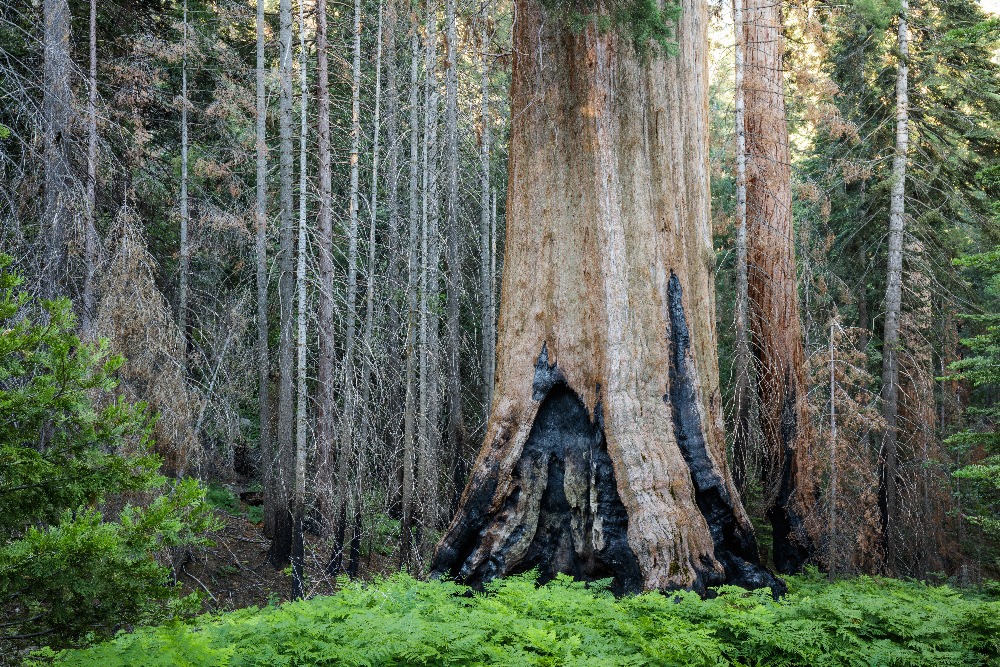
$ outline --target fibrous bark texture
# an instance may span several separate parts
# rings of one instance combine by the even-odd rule
[[[629,37],[591,25],[575,32],[548,15],[538,0],[516,1],[507,228],[495,393],[485,440],[457,514],[437,548],[431,570],[477,585],[493,577],[538,568],[544,580],[562,571],[584,578],[613,577],[616,590],[704,588],[728,582],[754,587],[782,585],[760,565],[752,530],[732,483],[725,456],[717,372],[707,160],[706,6],[697,0],[685,0],[678,26],[679,56],[637,55]]]
[[[751,346],[757,368],[757,392],[760,402],[760,419],[764,442],[764,486],[774,538],[774,564],[781,573],[800,571],[811,550],[801,516],[811,503],[811,491],[801,485],[808,481],[809,424],[805,364],[798,302],[796,264],[791,206],[790,155],[783,86],[783,47],[781,5],[770,0],[746,0],[743,44],[745,48],[745,136],[747,154],[746,219],[747,281]]]

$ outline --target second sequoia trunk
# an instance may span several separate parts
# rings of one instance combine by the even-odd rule
[[[512,124],[506,242],[495,393],[485,440],[456,515],[437,548],[431,569],[477,586],[494,577],[538,568],[543,581],[563,572],[585,579],[613,577],[616,591],[707,587],[725,583],[782,587],[760,564],[755,539],[726,465],[718,384],[712,272],[714,260],[709,214],[707,139],[706,5],[700,0],[684,0],[678,25],[676,57],[637,54],[630,36],[598,29],[595,21],[580,32],[565,27],[536,0],[517,0],[511,97]]]
[[[781,5],[770,0],[736,0],[744,3],[745,119],[746,154],[747,278],[750,334],[757,367],[757,392],[760,402],[760,422],[764,440],[764,494],[768,505],[767,516],[773,528],[773,555],[775,567],[784,574],[800,571],[813,549],[802,519],[815,497],[809,473],[809,419],[804,354],[799,313],[791,189],[789,143],[783,87],[783,35]]]

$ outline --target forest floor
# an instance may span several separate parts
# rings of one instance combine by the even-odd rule
[[[269,541],[264,534],[258,508],[239,499],[240,494],[229,492],[225,487],[211,487],[209,495],[220,523],[220,529],[210,537],[211,545],[189,550],[175,558],[174,573],[185,594],[198,593],[202,596],[202,612],[216,612],[283,602],[290,598],[292,581],[289,570],[278,570],[268,562]],[[337,578],[328,575],[325,570],[332,546],[329,539],[307,531],[305,537],[307,597],[334,593],[338,588]],[[375,549],[368,549],[360,564],[361,577],[368,579],[393,572],[397,567],[394,558]]]

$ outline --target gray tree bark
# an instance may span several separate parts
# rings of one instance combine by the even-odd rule
[[[43,36],[44,59],[43,75],[44,168],[45,172],[43,222],[41,226],[44,245],[43,290],[47,296],[54,297],[60,293],[65,282],[67,249],[66,236],[69,221],[72,178],[70,166],[70,129],[73,102],[70,84],[70,12],[67,0],[43,0],[44,29]]]
[[[451,478],[456,491],[453,495],[458,501],[458,491],[464,484],[465,471],[463,462],[466,454],[466,436],[461,393],[461,344],[460,313],[462,266],[459,247],[459,231],[458,211],[459,197],[458,168],[459,164],[458,145],[457,90],[458,86],[456,46],[457,42],[455,0],[446,0],[446,110],[445,131],[447,183],[446,203],[447,255],[447,362],[446,366],[447,388],[449,461],[451,465]]]
[[[303,521],[305,509],[305,485],[307,452],[306,403],[308,396],[306,369],[307,312],[306,295],[307,217],[307,109],[308,97],[307,56],[305,40],[304,2],[299,2],[300,91],[299,196],[298,253],[296,270],[297,306],[297,327],[296,346],[297,366],[296,437],[292,542],[291,554],[293,582],[292,599],[298,599],[304,596],[304,540]]]
[[[316,484],[318,509],[329,531],[337,525],[333,483],[335,411],[334,400],[335,335],[334,318],[334,283],[332,205],[331,141],[327,8],[327,0],[317,0],[317,146],[319,175],[317,248],[319,264],[319,288],[317,297],[319,302],[318,330],[319,346],[317,362],[316,437],[317,460],[316,471]]]
[[[256,29],[256,129],[256,197],[255,201],[256,253],[256,321],[257,333],[256,352],[258,372],[258,396],[261,467],[263,475],[266,512],[264,518],[264,533],[270,538],[273,534],[273,524],[274,491],[273,468],[274,453],[271,435],[270,397],[270,367],[267,312],[268,284],[267,239],[267,158],[266,129],[267,112],[265,78],[265,25],[264,2],[257,2]]]
[[[494,282],[492,267],[494,250],[491,229],[491,194],[490,171],[491,131],[489,100],[489,70],[487,49],[488,39],[488,5],[484,1],[479,24],[481,93],[481,126],[479,146],[480,170],[480,270],[482,303],[481,323],[483,340],[481,365],[484,390],[484,405],[488,416],[492,401],[496,352],[495,347]]]
[[[402,565],[407,565],[412,561],[413,543],[414,462],[417,446],[417,403],[418,399],[416,333],[418,311],[419,239],[419,199],[418,182],[419,128],[419,24],[411,10],[411,50],[409,104],[409,178],[408,185],[409,207],[407,309],[405,356],[405,381],[406,387],[404,411],[404,443],[402,467],[402,512],[400,557]]]
[[[354,523],[354,514],[357,510],[353,484],[350,479],[356,467],[355,449],[356,418],[358,410],[358,387],[355,364],[356,350],[358,232],[359,196],[360,97],[361,23],[361,0],[354,0],[354,29],[352,73],[352,109],[349,202],[348,261],[345,346],[343,371],[344,413],[341,425],[341,438],[338,456],[338,500],[340,507],[334,556],[329,566],[332,575],[343,571],[344,549],[349,532]]]
[[[908,110],[908,66],[909,42],[907,17],[909,5],[907,0],[902,0],[898,21],[897,38],[898,54],[896,88],[896,126],[895,149],[892,168],[893,179],[890,196],[888,239],[887,283],[885,297],[885,315],[883,340],[882,399],[885,428],[882,435],[881,452],[881,482],[880,497],[884,545],[887,565],[892,570],[897,549],[893,537],[894,523],[897,519],[898,492],[897,487],[898,438],[897,425],[899,406],[899,366],[902,258],[905,229],[905,196],[909,135]]]
[[[85,335],[89,337],[93,335],[93,323],[96,315],[94,285],[96,271],[98,247],[98,235],[96,225],[97,204],[96,195],[98,148],[97,119],[97,0],[90,0],[89,33],[89,71],[87,117],[88,140],[86,197],[85,242],[85,272],[82,299],[82,327]]]
[[[274,459],[275,501],[270,509],[273,516],[274,533],[268,558],[275,567],[282,568],[288,565],[292,548],[291,480],[294,439],[294,370],[295,232],[293,221],[293,153],[292,110],[293,102],[292,79],[292,27],[291,0],[281,0],[279,7],[280,38],[279,73],[280,90],[279,111],[280,154],[279,159],[280,194],[280,246],[278,295],[280,316],[279,351],[279,383],[277,440],[278,450]]]
[[[188,236],[189,218],[188,183],[188,109],[189,105],[187,84],[188,18],[187,0],[183,2],[183,38],[181,112],[181,171],[180,194],[180,274],[178,320],[178,329],[180,337],[180,360],[182,367],[182,376],[186,376],[187,370],[188,293],[188,278],[190,270],[190,249]]]

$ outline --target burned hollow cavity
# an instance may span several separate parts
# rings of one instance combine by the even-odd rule
[[[470,504],[492,504],[492,494],[472,491],[465,511],[474,513],[480,526],[466,525],[464,539],[454,548],[439,548],[433,568],[477,587],[497,576],[515,574],[537,569],[541,583],[563,573],[585,581],[610,578],[615,594],[641,591],[642,577],[638,562],[627,542],[628,516],[620,497],[611,458],[607,450],[601,405],[598,400],[592,420],[583,401],[567,384],[556,364],[549,365],[547,348],[544,344],[536,363],[533,385],[533,400],[541,401],[521,455],[512,472],[511,490],[494,514]],[[506,536],[493,546],[488,557],[478,553],[483,536],[491,533],[490,523],[514,522],[514,528],[499,531]]]

